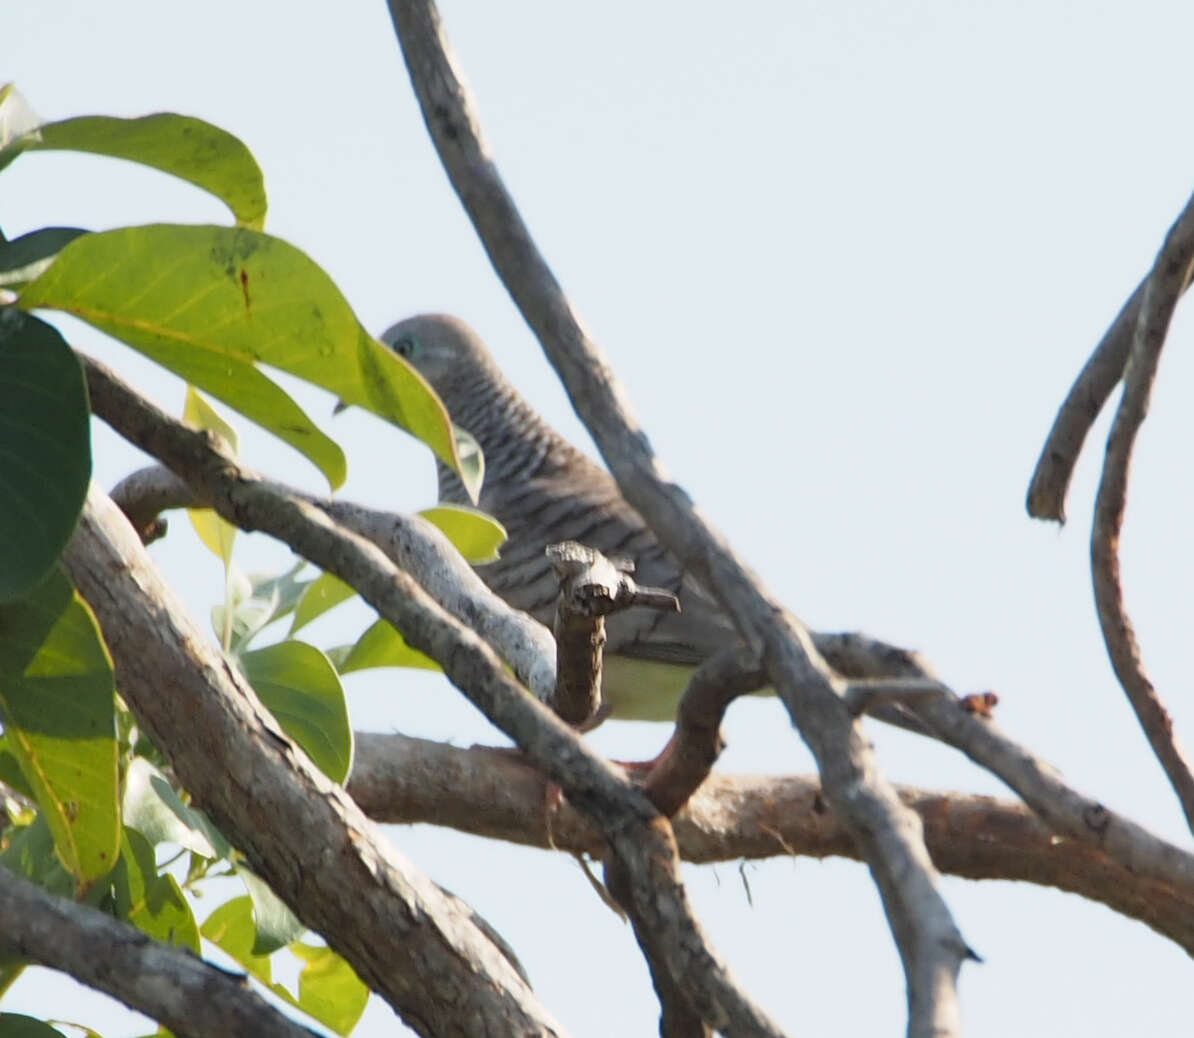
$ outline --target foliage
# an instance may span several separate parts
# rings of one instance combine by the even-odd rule
[[[335,489],[347,475],[344,452],[262,368],[262,364],[293,374],[410,432],[460,473],[475,496],[482,468],[475,444],[455,435],[443,406],[416,371],[366,333],[341,292],[315,262],[293,246],[264,232],[266,197],[262,174],[248,148],[231,134],[192,117],[162,112],[134,120],[91,115],[36,127],[18,93],[7,86],[0,93],[0,168],[39,150],[71,150],[125,159],[180,177],[226,202],[235,222],[228,227],[158,223],[91,233],[78,228],[46,227],[0,245],[0,491],[9,506],[0,511],[0,774],[5,811],[0,864],[61,895],[82,899],[160,939],[199,952],[202,934],[272,992],[337,1033],[352,1031],[369,992],[335,952],[300,940],[305,930],[171,779],[163,759],[124,707],[97,621],[57,564],[81,513],[91,473],[88,398],[81,363],[59,332],[32,312],[51,309],[78,317],[188,380],[185,419],[220,434],[235,451],[236,431],[199,392],[204,390],[303,453]],[[246,577],[234,566],[234,528],[202,509],[192,515],[196,530],[226,568],[226,599],[213,609],[213,623],[228,660],[240,668],[280,726],[334,782],[346,779],[352,762],[352,729],[337,667],[434,664],[407,648],[389,625],[373,625],[356,644],[324,652],[294,634],[352,593],[328,575],[303,577],[301,562],[283,574]],[[440,508],[427,514],[468,556],[491,559],[505,532],[481,512]],[[188,896],[229,874],[239,876],[247,894],[220,905],[199,925]],[[285,948],[302,963],[297,993],[272,980],[270,957]],[[36,1020],[0,1013],[4,1033],[59,1033]],[[291,616],[290,631],[271,645],[255,645],[264,631]],[[0,994],[24,967],[0,962]]]

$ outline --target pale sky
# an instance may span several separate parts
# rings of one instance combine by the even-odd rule
[[[443,15],[500,167],[554,270],[621,376],[660,457],[741,553],[796,613],[815,627],[856,629],[921,650],[960,691],[998,690],[998,724],[1061,769],[1070,783],[1188,848],[1182,816],[1110,672],[1091,602],[1086,542],[1107,420],[1095,428],[1069,500],[1070,524],[1061,532],[1026,519],[1022,498],[1043,437],[1074,374],[1143,273],[1194,184],[1188,77],[1194,10],[1187,3],[859,3],[443,4]],[[271,205],[266,229],[302,247],[334,276],[368,328],[429,308],[454,312],[477,327],[513,380],[565,434],[588,445],[557,382],[493,274],[437,163],[417,113],[384,4],[231,3],[9,2],[0,43],[0,80],[13,79],[43,118],[172,110],[204,118],[241,136],[262,163]],[[967,940],[987,961],[963,967],[962,1006],[971,1036],[1178,1033],[1190,1025],[1190,960],[1178,947],[1102,907],[1037,887],[945,879],[944,890]],[[686,870],[698,914],[751,993],[793,1034],[899,1034],[905,1026],[903,976],[871,881],[858,864],[802,859],[746,865],[753,908],[734,863]],[[387,831],[404,854],[483,913],[518,951],[543,1002],[578,1036],[655,1034],[657,1007],[632,933],[599,904],[571,859],[421,827]],[[1134,469],[1123,550],[1127,602],[1150,670],[1187,743],[1194,741],[1194,691],[1190,686],[1190,403],[1194,390],[1191,317],[1180,309]],[[0,176],[0,226],[9,237],[48,223],[104,228],[157,221],[227,221],[223,207],[187,185],[113,161],[35,153]],[[348,498],[405,510],[434,503],[430,453],[358,412],[330,421],[330,402],[309,391],[302,399],[349,452]],[[387,670],[348,680],[356,725],[472,744],[497,736],[440,677]],[[808,772],[811,759],[776,702],[738,703],[727,721],[726,771]],[[897,782],[1003,794],[1000,784],[954,752],[870,723],[884,773]],[[114,1036],[146,1027],[102,997],[71,994],[61,976],[31,970],[2,1003],[6,1010],[72,1017]],[[222,575],[179,518],[154,552],[201,619],[221,594]],[[71,341],[102,356],[167,407],[181,409],[182,387],[125,348],[63,320]],[[310,465],[236,418],[249,464],[314,490],[324,489]],[[661,725],[608,724],[589,739],[616,758],[653,755],[668,735]],[[96,479],[106,487],[138,464],[135,454],[98,429]],[[251,537],[238,550],[244,569],[282,568],[287,555]],[[311,630],[321,646],[345,640],[368,623],[364,609]],[[391,1011],[375,999],[357,1034],[394,1034]]]

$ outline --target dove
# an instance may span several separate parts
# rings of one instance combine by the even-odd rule
[[[670,590],[680,601],[680,613],[634,608],[608,617],[602,695],[611,717],[621,720],[673,720],[677,703],[694,668],[719,650],[742,642],[732,622],[708,591],[664,548],[643,519],[623,497],[611,475],[558,434],[504,376],[478,335],[462,321],[449,315],[425,314],[399,321],[384,332],[380,340],[408,361],[429,383],[445,405],[453,422],[471,434],[482,447],[486,468],[477,506],[501,522],[509,534],[497,561],[475,567],[484,582],[507,603],[551,627],[560,584],[544,551],[548,545],[571,540],[633,562],[636,582]],[[437,461],[439,497],[442,501],[469,505],[468,494],[454,471]]]

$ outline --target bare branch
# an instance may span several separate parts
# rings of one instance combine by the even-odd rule
[[[1194,196],[1169,231],[1145,286],[1124,380],[1124,390],[1108,439],[1102,476],[1097,493],[1091,539],[1091,565],[1097,611],[1112,665],[1149,741],[1179,799],[1189,825],[1194,831],[1194,775],[1173,731],[1172,720],[1144,670],[1135,633],[1126,612],[1121,585],[1118,546],[1124,518],[1130,462],[1135,438],[1145,418],[1160,356],[1176,304],[1188,285],[1194,263]]]
[[[825,785],[825,794],[854,835],[878,885],[907,976],[911,1035],[949,1035],[959,1031],[955,976],[968,949],[938,891],[935,872],[921,838],[918,818],[902,806],[890,785],[880,777],[869,746],[856,729],[841,699],[839,683],[814,648],[808,632],[748,572],[659,464],[606,361],[587,334],[529,234],[484,144],[466,89],[450,59],[437,12],[430,0],[390,0],[389,6],[424,119],[445,168],[500,278],[541,342],[624,495],[651,526],[659,540],[712,591],[749,636],[762,642],[764,666],[815,757]]]
[[[1166,885],[1194,884],[1194,857],[1066,784],[1052,766],[981,716],[966,710],[951,696],[872,707],[870,715],[948,744],[1000,778],[1030,806],[1050,829],[1105,853],[1128,869]],[[549,694],[555,683],[555,645],[542,625],[515,611],[491,593],[437,530],[418,518],[379,512],[341,501],[329,501],[306,497],[348,528],[377,544],[396,564],[416,578],[442,606],[492,644],[531,689],[545,689],[540,699]],[[817,648],[852,688],[868,681],[902,678],[936,687],[939,681],[923,655],[855,632],[817,632],[814,637]],[[192,499],[181,504],[208,504],[192,491]],[[539,685],[522,676],[527,672],[538,676]]]
[[[421,1034],[489,1034],[479,1021],[502,1021],[502,1029],[521,1034],[552,1035],[562,1033],[504,956],[432,882],[390,850],[384,838],[347,795],[318,772],[272,721],[242,677],[208,643],[148,558],[129,524],[106,497],[93,490],[64,560],[73,581],[94,610],[115,663],[118,688],[140,723],[167,755],[179,779],[269,886]],[[104,413],[103,389],[91,396],[96,413]],[[209,442],[200,434],[177,427],[203,447]]]
[[[943,872],[971,879],[1015,880],[1054,887],[1101,903],[1126,916],[1141,921],[1194,956],[1194,876],[1159,878],[1143,875],[1092,844],[1072,839],[1045,824],[1028,807],[1011,801],[954,792],[942,793],[899,787],[900,798],[920,815],[933,861]],[[369,815],[381,822],[441,824],[468,833],[537,847],[600,856],[604,850],[600,834],[566,803],[547,820],[542,809],[546,780],[527,763],[503,751],[482,747],[463,749],[401,735],[360,732],[349,792]],[[731,775],[714,772],[672,820],[682,859],[702,863],[795,856],[859,858],[856,846],[823,799],[817,777]]]
[[[1106,853],[1125,868],[1165,884],[1181,887],[1194,884],[1194,855],[1162,839],[1136,823],[1067,785],[1049,763],[999,730],[987,716],[965,709],[962,701],[952,697],[926,697],[902,703],[934,737],[959,750],[1007,784],[1052,830]],[[854,673],[866,677],[864,663],[869,658],[882,666],[886,676],[938,680],[926,661],[918,654],[884,650],[880,643],[868,646],[863,636],[850,636],[861,645],[857,653],[850,652],[846,661],[858,664]]]
[[[1131,348],[1147,280],[1147,276],[1137,287],[1124,305],[1083,367],[1062,404],[1047,437],[1030,481],[1026,502],[1027,511],[1032,518],[1065,522],[1065,499],[1077,460],[1085,440],[1100,411],[1123,375]]]
[[[184,949],[154,941],[143,932],[95,909],[52,894],[4,868],[0,868],[0,951],[6,956],[35,962],[67,974],[163,1024],[175,1035],[202,1038],[216,1034],[248,1038],[308,1038],[315,1033],[278,1012],[246,985],[244,977],[213,966]]]
[[[112,500],[124,512],[145,545],[166,535],[167,529],[166,521],[160,517],[162,512],[192,506],[193,492],[170,471],[159,466],[151,466],[134,472],[119,482],[110,493]]]
[[[95,361],[83,357],[93,410],[125,437],[186,479],[220,515],[241,528],[266,532],[355,588],[413,647],[439,661],[449,679],[601,828],[611,852],[626,872],[636,912],[665,948],[670,970],[699,1004],[710,1023],[728,1033],[780,1034],[777,1028],[746,998],[703,934],[680,883],[674,841],[669,826],[619,771],[588,749],[573,732],[509,676],[492,650],[467,628],[443,611],[407,574],[397,569],[371,544],[336,527],[323,511],[248,473],[227,456],[214,438],[191,431],[141,398]],[[333,935],[316,924],[324,918],[322,908],[294,905],[283,860],[292,852],[283,844],[270,850],[281,859],[248,857],[300,917],[325,933],[334,948]],[[383,979],[370,969],[357,971],[381,992],[402,990],[412,984],[442,991],[442,985],[429,983],[424,973],[414,970],[400,982],[393,979],[395,957]],[[492,1026],[491,1013],[471,1012],[462,996],[452,1006],[476,1026]],[[359,934],[340,952],[357,966]],[[323,846],[303,825],[294,826],[306,846]],[[193,777],[178,768],[178,775],[202,802],[204,798]],[[252,763],[265,749],[246,745],[242,752]],[[199,787],[213,784],[209,758]],[[278,733],[270,732],[294,757],[302,757]],[[504,980],[520,982],[503,957]],[[268,811],[257,790],[248,782],[253,802]],[[278,824],[278,816],[268,810],[269,830]],[[343,924],[345,918],[332,912],[332,922]],[[227,753],[237,753],[237,746],[223,743]],[[338,927],[330,927],[337,939],[345,939]],[[216,816],[232,822],[235,813]],[[240,838],[256,838],[234,828]],[[542,1025],[527,1020],[528,1030]],[[436,969],[429,959],[422,969]]]
[[[754,656],[744,649],[726,649],[705,661],[694,673],[679,705],[674,732],[647,775],[643,787],[646,794],[660,812],[670,818],[678,812],[708,777],[724,746],[720,726],[726,710],[734,699],[765,687],[766,678]]]

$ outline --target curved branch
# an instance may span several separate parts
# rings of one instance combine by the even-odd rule
[[[880,776],[871,751],[841,701],[839,682],[816,651],[805,627],[767,594],[659,464],[602,353],[591,340],[534,243],[485,146],[466,90],[449,55],[437,12],[430,0],[390,0],[389,8],[427,127],[443,164],[501,280],[541,342],[624,495],[650,525],[660,541],[713,592],[750,637],[762,643],[764,667],[818,763],[827,797],[855,837],[880,891],[907,976],[911,1034],[944,1036],[959,1031],[955,975],[969,952],[938,889],[936,874],[919,832],[919,820],[901,804],[892,787]]]
[[[213,1034],[270,1038],[310,1038],[314,1033],[278,1012],[246,985],[244,977],[208,964],[185,949],[154,941],[143,932],[96,909],[55,895],[0,867],[0,950],[4,955],[29,960],[67,974],[163,1024],[175,1035],[204,1038]]]
[[[1081,370],[1060,408],[1043,446],[1031,478],[1025,507],[1032,518],[1065,522],[1065,499],[1073,472],[1086,437],[1107,400],[1122,377],[1128,360],[1148,278],[1146,276],[1132,293]]]
[[[1146,416],[1159,359],[1177,303],[1188,284],[1194,264],[1194,196],[1169,231],[1146,283],[1125,376],[1123,393],[1108,439],[1103,471],[1097,493],[1091,539],[1091,568],[1098,617],[1113,668],[1154,751],[1179,799],[1188,824],[1194,831],[1194,778],[1187,757],[1177,741],[1170,716],[1144,670],[1136,637],[1126,610],[1120,578],[1118,546],[1124,518],[1130,461],[1135,439]]]
[[[546,782],[536,770],[509,753],[485,747],[459,748],[402,735],[358,732],[354,768],[347,790],[371,818],[390,824],[440,824],[464,832],[540,848],[601,855],[601,835],[566,803],[548,817],[542,812]],[[933,860],[943,872],[971,879],[1014,880],[1054,887],[1101,903],[1158,931],[1194,956],[1194,878],[1164,880],[1137,873],[1098,848],[1068,838],[1042,823],[1030,809],[1011,801],[954,792],[942,794],[900,786],[900,798],[920,816]],[[859,858],[847,831],[826,807],[816,777],[731,775],[714,772],[672,821],[681,858],[698,864],[789,856]]]

